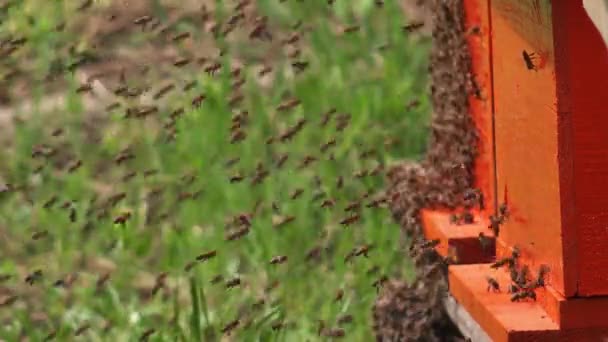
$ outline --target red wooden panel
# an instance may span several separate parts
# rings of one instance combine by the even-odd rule
[[[570,205],[571,199],[561,196],[565,187],[560,187],[560,147],[558,143],[564,127],[558,125],[558,103],[555,76],[555,61],[551,4],[549,1],[493,0],[491,14],[493,43],[492,47],[494,92],[497,189],[499,202],[507,202],[510,215],[500,232],[497,244],[509,247],[517,246],[522,252],[522,260],[533,267],[543,263],[551,268],[549,283],[559,292],[571,297],[576,291],[576,278],[570,271],[575,264],[566,264],[571,269],[565,269],[562,248],[562,236],[565,240],[575,236],[575,228],[563,224],[561,211],[563,206]],[[522,55],[524,50],[537,56],[535,63],[538,70],[529,70]]]
[[[474,82],[479,89],[479,93],[469,93],[469,110],[475,124],[479,137],[477,149],[478,155],[475,161],[475,186],[482,191],[487,208],[493,211],[495,203],[495,189],[493,131],[492,104],[492,93],[491,56],[489,12],[489,4],[487,0],[464,0],[465,20],[465,28],[468,32],[467,41],[472,64],[471,68]]]

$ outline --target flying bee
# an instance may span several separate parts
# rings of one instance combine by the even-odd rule
[[[344,184],[344,180],[343,176],[339,176],[336,183],[336,187],[337,189],[341,189],[342,188]]]
[[[230,279],[225,282],[225,287],[228,289],[236,287],[241,285],[241,280],[239,277],[235,277],[235,278]]]
[[[142,342],[148,341],[149,337],[154,333],[157,331],[153,328],[150,328],[143,332],[141,336],[140,337],[139,341]]]
[[[197,85],[197,83],[196,79],[185,84],[182,89],[186,92],[192,89]]]
[[[536,55],[534,52],[530,53],[529,53],[525,50],[522,51],[522,56],[527,69],[530,70],[537,70],[537,68],[534,62],[535,58],[536,60]]]
[[[78,159],[80,160],[77,160],[68,167],[67,172],[70,173],[71,173],[79,169],[82,165],[82,160]]]
[[[340,223],[340,224],[345,226],[349,226],[359,221],[360,220],[360,216],[359,214],[355,214],[355,215],[350,216],[341,220]]]
[[[79,327],[75,330],[74,335],[75,336],[79,336],[86,332],[91,326],[89,322],[85,322]]]
[[[349,314],[347,314],[345,315],[339,316],[337,319],[337,324],[340,325],[348,324],[353,322],[353,316]]]
[[[344,34],[348,34],[352,33],[357,32],[360,30],[360,25],[350,25],[352,26],[348,26],[344,28],[343,27],[342,33]]]
[[[130,219],[132,214],[128,211],[121,214],[114,219],[114,224],[119,224],[124,225]]]
[[[203,102],[206,98],[206,95],[202,94],[199,95],[192,99],[191,103],[193,107],[197,108],[201,106]]]
[[[242,181],[243,179],[244,181],[244,176],[242,174],[238,173],[233,175],[229,178],[230,183],[237,183]]]
[[[497,280],[493,278],[488,276],[486,278],[488,285],[487,290],[488,292],[491,290],[495,292],[500,292],[500,286]]]
[[[272,71],[272,67],[270,66],[265,66],[258,72],[258,76],[261,77],[271,72]]]
[[[240,320],[238,319],[235,320],[230,322],[223,327],[221,331],[224,334],[229,334],[234,330],[237,328],[240,323]]]
[[[76,89],[76,93],[80,93],[91,92],[92,90],[93,89],[91,84],[87,83],[81,85]]]
[[[344,210],[345,212],[354,211],[359,211],[361,208],[361,202],[359,201],[353,201],[346,206]]]
[[[213,75],[222,68],[222,64],[218,62],[216,63],[214,63],[204,68],[204,71],[208,74],[212,76]]]
[[[534,302],[537,299],[536,294],[533,290],[526,290],[528,291],[523,291],[514,293],[511,297],[511,301],[513,302],[517,302],[529,298],[533,300]]]
[[[43,276],[43,274],[42,270],[38,269],[27,275],[24,281],[31,286],[35,284],[34,283],[41,280]]]
[[[281,218],[274,224],[273,225],[274,228],[281,228],[295,220],[295,216],[289,215]]]
[[[116,158],[115,156],[114,162],[118,165],[119,165],[127,161],[135,158],[135,155],[132,153],[128,151],[122,151]]]
[[[335,205],[335,201],[332,199],[325,199],[321,204],[321,208],[331,208]]]
[[[39,240],[48,236],[49,234],[48,230],[43,230],[35,232],[34,232],[31,237],[32,240]]]
[[[295,61],[291,63],[292,66],[295,70],[297,75],[298,72],[299,73],[303,72],[309,65],[309,62],[303,61]]]
[[[478,236],[478,239],[480,243],[481,247],[484,252],[488,252],[489,249],[492,243],[492,239],[486,236],[485,235],[483,232],[480,232]]]
[[[175,89],[175,84],[171,83],[166,85],[161,88],[153,95],[153,99],[156,100],[160,99],[174,89]]]
[[[227,241],[232,241],[237,240],[243,237],[249,233],[250,229],[250,228],[246,226],[241,228],[227,235],[226,238]]]
[[[231,97],[228,101],[228,105],[231,107],[234,107],[244,99],[244,95],[242,93],[238,92],[232,96]]]
[[[372,286],[376,288],[377,292],[381,291],[380,290],[389,279],[388,276],[384,275],[381,275],[377,280],[372,283]]]
[[[130,180],[137,175],[137,173],[136,171],[132,171],[123,176],[122,181],[125,182],[129,181]]]
[[[53,195],[52,197],[43,204],[43,208],[46,209],[50,209],[58,200],[59,199],[57,195]]]
[[[209,260],[213,258],[217,255],[217,251],[215,250],[211,250],[213,251],[206,252],[199,255],[196,258],[197,261],[201,261],[201,262]]]
[[[298,106],[301,102],[300,100],[296,98],[292,98],[292,99],[287,100],[280,104],[276,109],[277,111],[282,112],[286,111],[295,107]]]
[[[308,261],[315,259],[317,259],[321,256],[322,248],[321,246],[314,246],[306,253],[305,260]]]
[[[291,193],[290,198],[293,200],[297,199],[299,197],[303,194],[304,190],[305,189],[299,188],[297,188]]]
[[[184,270],[185,272],[189,272],[195,265],[196,267],[196,261],[191,261],[189,262],[184,266]]]
[[[424,26],[424,22],[416,22],[412,23],[402,27],[403,31],[406,32],[410,33],[416,31],[420,29]]]
[[[136,25],[145,25],[153,20],[153,18],[152,17],[148,15],[144,15],[135,19],[133,22]]]
[[[320,149],[322,153],[326,152],[329,148],[337,146],[336,145],[336,141],[335,139],[331,139],[331,140],[327,142],[320,146]]]
[[[270,264],[273,265],[278,264],[282,264],[286,262],[288,258],[287,256],[283,255],[279,255],[272,258],[271,257]]]
[[[323,127],[327,125],[331,118],[337,111],[337,109],[336,108],[332,108],[329,110],[324,114],[320,124]]]
[[[246,135],[245,131],[239,129],[231,133],[230,142],[232,144],[234,144],[244,140],[245,139],[247,135]]]
[[[10,295],[12,296],[4,297],[2,301],[0,301],[0,307],[5,307],[10,306],[16,302],[19,298],[19,296],[15,295]]]
[[[338,289],[335,296],[334,297],[334,301],[337,302],[342,300],[344,295],[344,290],[342,289]]]
[[[304,168],[308,166],[312,163],[318,160],[316,157],[310,155],[306,155],[302,161],[299,167],[300,168]]]
[[[174,42],[179,42],[184,40],[185,39],[189,38],[191,35],[191,33],[189,32],[182,32],[172,37],[171,40]]]

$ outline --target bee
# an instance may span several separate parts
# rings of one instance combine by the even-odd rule
[[[326,152],[329,148],[337,146],[336,145],[336,140],[334,139],[332,139],[320,146],[320,150],[322,153]]]
[[[490,215],[489,219],[490,221],[488,228],[490,228],[494,234],[495,238],[499,236],[500,229],[500,225],[503,223],[503,219],[501,217],[494,215]]]
[[[304,190],[301,188],[297,188],[299,189],[296,189],[291,193],[290,198],[293,200],[297,199],[299,197],[303,194]]]
[[[156,100],[160,99],[161,98],[174,89],[175,89],[175,84],[171,83],[166,85],[161,88],[153,95],[153,99]]]
[[[322,247],[320,246],[314,246],[306,253],[305,260],[308,261],[315,259],[318,259],[320,256],[322,251]]]
[[[234,175],[232,175],[229,179],[230,183],[236,183],[241,182],[244,178],[244,176],[239,173],[238,173]]]
[[[239,103],[244,99],[244,95],[241,93],[235,93],[228,101],[228,105],[232,107],[236,106]]]
[[[143,342],[148,340],[151,335],[157,331],[153,328],[150,328],[143,332],[141,336],[140,337],[139,341]]]
[[[346,206],[344,210],[345,212],[354,211],[359,211],[361,207],[361,202],[359,201],[353,201]]]
[[[232,241],[237,240],[243,237],[249,233],[250,229],[250,228],[246,226],[239,229],[234,232],[227,235],[226,240],[228,241]]]
[[[124,212],[115,218],[113,222],[115,224],[119,224],[124,225],[131,217],[131,212]]]
[[[403,31],[406,32],[410,33],[416,31],[420,29],[424,26],[424,22],[416,22],[412,23],[402,27]]]
[[[114,160],[114,162],[118,165],[119,165],[127,161],[135,158],[135,156],[133,153],[126,151],[124,151],[120,153],[119,154]]]
[[[511,285],[510,283],[508,287],[507,290],[508,288],[508,293],[510,293],[514,294],[518,292],[519,291],[519,287],[515,284],[511,283]]]
[[[322,199],[326,196],[326,193],[322,191],[318,191],[313,195],[312,200],[314,202],[316,202]]]
[[[99,276],[99,277],[96,282],[96,287],[97,291],[99,291],[106,285],[110,278],[111,274],[112,273],[108,272]]]
[[[239,129],[233,132],[232,133],[230,139],[230,143],[233,144],[237,143],[244,140],[245,139],[247,135],[246,135],[245,131]]]
[[[252,179],[252,185],[256,185],[259,184],[270,174],[269,171],[265,170],[258,170]]]
[[[145,25],[153,20],[153,18],[152,17],[148,15],[144,15],[135,19],[133,22],[136,25]]]
[[[7,281],[11,279],[12,277],[12,275],[8,274],[1,274],[0,272],[0,283],[6,282]]]
[[[202,94],[200,95],[199,95],[194,98],[193,98],[191,102],[192,106],[196,108],[201,106],[203,101],[206,99],[206,95]]]
[[[511,297],[511,301],[513,302],[517,302],[529,298],[535,301],[537,300],[536,293],[532,290],[526,290],[528,291],[523,291],[514,293]]]
[[[196,261],[191,261],[189,262],[184,266],[184,270],[185,272],[189,272],[195,265],[196,267]]]
[[[171,40],[174,42],[179,42],[184,40],[191,36],[191,33],[189,32],[182,32],[172,37]]]
[[[197,83],[196,79],[185,84],[182,89],[186,92],[192,89],[197,85]]]
[[[71,173],[79,169],[82,165],[82,160],[80,159],[76,160],[75,162],[71,164],[73,165],[68,166],[68,173]]]
[[[270,66],[265,66],[258,72],[258,76],[261,77],[271,72],[272,71],[272,67]]]
[[[223,327],[221,331],[224,334],[230,334],[233,330],[237,328],[240,323],[240,320],[238,319],[235,320],[230,322]]]
[[[42,270],[38,269],[27,275],[24,281],[31,286],[33,286],[35,282],[36,282],[42,279],[43,274]]]
[[[76,93],[80,93],[91,92],[92,90],[93,89],[91,84],[88,83],[80,85],[76,90]]]
[[[32,240],[38,240],[47,237],[49,234],[48,230],[43,230],[35,232],[34,232],[31,237]]]
[[[93,4],[93,0],[85,0],[78,6],[77,11],[83,11],[87,9]]]
[[[353,316],[349,314],[347,314],[345,315],[339,316],[337,319],[337,324],[340,325],[348,324],[353,322]]]
[[[522,51],[522,55],[526,68],[529,70],[537,70],[536,66],[534,62],[534,59],[536,59],[536,55],[534,52],[530,53],[529,53],[525,50]]]
[[[341,189],[342,188],[344,184],[344,180],[343,176],[339,176],[336,183],[336,187],[337,189]]]
[[[215,250],[211,250],[213,251],[206,252],[199,255],[196,258],[197,261],[205,261],[209,260],[213,258],[217,255],[217,251]]]
[[[299,73],[303,72],[309,66],[309,62],[303,61],[295,61],[291,63],[291,65],[295,70],[297,75],[298,72]]]
[[[515,280],[515,283],[520,287],[526,287],[527,284],[529,279],[528,277],[529,275],[529,267],[525,264],[520,270]]]
[[[80,327],[75,330],[74,335],[75,336],[79,336],[86,332],[90,327],[90,323],[86,322],[80,326]]]
[[[504,221],[507,217],[508,219],[509,213],[508,208],[506,203],[502,203],[499,207],[498,209],[499,213],[499,217]]]
[[[331,118],[337,111],[337,109],[336,108],[332,108],[329,110],[324,114],[320,124],[323,127],[327,125]]]
[[[312,163],[318,160],[316,157],[310,155],[306,155],[302,161],[300,165],[300,168],[304,168],[308,166]]]
[[[545,280],[544,280],[546,275],[549,271],[549,267],[546,265],[540,265],[537,278],[536,279],[534,282],[534,287],[544,287],[545,285]]]
[[[301,102],[300,100],[296,98],[292,98],[292,99],[287,100],[280,104],[276,109],[277,111],[282,112],[293,108],[299,105]]]
[[[137,172],[133,171],[128,173],[124,176],[123,175],[122,181],[126,182],[128,181],[137,175]]]
[[[334,297],[334,301],[337,302],[342,300],[344,295],[344,290],[342,289],[338,289],[335,296]]]
[[[268,293],[277,288],[280,284],[281,283],[277,280],[274,281],[266,286],[264,290],[265,293]]]
[[[204,71],[208,74],[212,76],[213,75],[222,68],[222,64],[218,62],[216,63],[214,63],[204,68]]]
[[[57,334],[57,330],[55,329],[48,333],[44,339],[44,341],[49,341],[54,340]]]
[[[126,198],[126,194],[125,192],[121,192],[111,196],[111,197],[108,198],[107,203],[106,205],[112,207],[116,206],[119,202],[125,198]]]
[[[416,108],[420,106],[421,102],[417,99],[411,101],[406,104],[405,109],[407,111],[409,111]]]
[[[50,209],[58,200],[59,199],[57,195],[55,195],[53,196],[43,204],[43,208],[46,209]]]
[[[0,301],[0,307],[10,306],[16,302],[19,297],[16,295],[10,295],[12,296],[4,297],[2,301]]]
[[[348,26],[344,28],[343,29],[343,34],[348,34],[356,32],[360,30],[360,25],[350,25],[352,26]]]
[[[274,228],[279,228],[283,227],[288,224],[295,220],[295,216],[293,216],[289,215],[282,218],[272,226],[274,226]]]
[[[331,208],[335,205],[335,201],[332,199],[325,199],[321,204],[321,208]]]
[[[359,214],[355,214],[355,215],[350,216],[341,220],[340,223],[341,225],[348,226],[353,224],[359,221],[360,220],[360,216]]]
[[[322,333],[324,336],[334,338],[341,338],[345,336],[345,330],[340,328],[328,328],[330,329],[325,329]]]
[[[382,288],[387,281],[388,283],[389,278],[387,277],[389,276],[383,275],[377,279],[372,285],[372,286],[376,288],[377,292],[379,292],[380,288]]]
[[[225,287],[228,289],[236,287],[241,285],[241,280],[239,277],[235,277],[235,278],[230,279],[225,282]]]
[[[420,248],[423,249],[430,249],[434,248],[440,244],[440,239],[434,239],[432,240],[428,240],[420,244]]]
[[[215,276],[211,279],[210,283],[214,285],[219,283],[223,281],[224,279],[224,277],[220,274]]]
[[[512,257],[505,257],[493,263],[490,267],[496,269],[497,269],[506,265],[513,266],[515,261]]]
[[[273,265],[278,264],[282,264],[286,262],[288,258],[287,256],[283,255],[279,255],[274,257],[270,260],[270,264]]]
[[[481,247],[484,252],[488,252],[492,242],[492,239],[486,236],[485,235],[483,232],[480,232],[478,236],[478,239],[480,243]]]
[[[486,278],[488,285],[487,290],[488,292],[491,290],[495,292],[500,292],[500,286],[497,280],[493,278],[488,276]]]

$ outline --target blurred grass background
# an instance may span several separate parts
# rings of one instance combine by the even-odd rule
[[[254,5],[258,14],[268,16],[276,40],[289,36],[295,23],[302,22],[301,57],[310,64],[302,73],[294,73],[284,50],[245,39],[218,39],[208,44],[193,44],[195,52],[210,56],[205,49],[222,48],[225,54],[217,59],[227,66],[235,59],[241,60],[245,79],[238,108],[249,112],[245,141],[230,144],[230,125],[236,109],[227,102],[234,93],[229,67],[212,76],[197,70],[167,68],[154,63],[146,77],[129,77],[129,83],[158,89],[167,79],[177,82],[198,81],[190,91],[174,91],[165,99],[168,108],[186,108],[175,124],[175,140],[169,143],[162,127],[172,112],[167,108],[146,120],[125,120],[124,109],[88,114],[76,89],[80,85],[73,73],[62,73],[60,88],[43,81],[51,71],[74,62],[76,53],[94,52],[105,56],[118,49],[127,50],[136,62],[161,49],[145,47],[151,35],[136,28],[113,36],[110,44],[95,46],[92,17],[106,15],[109,8],[129,10],[109,1],[96,1],[87,11],[78,11],[77,2],[24,0],[8,5],[1,14],[0,37],[28,36],[25,47],[1,60],[0,75],[6,96],[36,103],[59,88],[66,98],[66,107],[46,114],[40,107],[30,113],[18,113],[10,138],[0,151],[0,188],[6,183],[0,195],[0,337],[7,341],[45,339],[71,340],[79,328],[82,341],[135,341],[151,327],[150,341],[180,340],[297,341],[318,340],[319,319],[329,327],[342,326],[349,341],[372,341],[370,310],[377,293],[372,284],[383,275],[408,278],[412,268],[401,249],[399,229],[386,209],[364,208],[359,223],[344,228],[338,222],[345,217],[344,207],[367,192],[382,192],[383,174],[360,177],[360,171],[390,165],[399,159],[418,158],[424,152],[430,111],[427,90],[428,38],[403,31],[408,22],[397,2],[387,1],[380,8],[373,0],[337,1],[331,6],[324,1],[258,0]],[[251,210],[260,202],[249,233],[237,241],[226,241],[226,219]],[[304,118],[308,124],[288,143],[266,144],[267,139]],[[250,180],[232,184],[228,179],[237,172],[249,177],[261,162],[271,173],[263,183],[252,187]],[[334,121],[322,127],[323,114],[332,108],[350,115],[349,127],[339,132]],[[203,40],[210,34],[190,19],[179,19],[173,27]],[[99,218],[96,205],[109,196],[124,192],[127,197]],[[231,16],[232,3],[219,1],[209,6],[218,23]],[[345,262],[345,256],[362,243],[372,245],[369,255]],[[333,209],[322,209],[312,196],[321,191],[337,202]],[[150,8],[155,16],[167,18],[171,14],[165,2],[155,1]],[[128,146],[137,157],[118,166],[112,159]],[[42,144],[57,151],[53,156],[32,158],[32,149]],[[289,97],[297,97],[302,103],[286,113],[275,108]],[[258,82],[259,65],[274,65],[271,81]],[[184,269],[199,254],[215,250],[217,257]],[[160,272],[166,272],[166,283],[158,295],[149,295]],[[241,278],[241,286],[230,289],[211,280]],[[15,79],[25,80],[27,96],[13,94]],[[306,255],[315,245],[323,248],[320,258],[306,262]],[[32,287],[23,280],[39,268],[43,275]],[[238,329],[222,336],[221,328],[240,317]],[[192,98],[202,92],[207,96],[200,108],[189,106]],[[292,215],[295,221],[276,229],[273,221]],[[124,226],[112,221],[123,212],[133,213]],[[287,263],[273,266],[268,262],[276,255],[287,255]],[[297,167],[308,154],[319,159],[306,168]],[[334,138],[337,146],[323,154],[319,146]],[[336,28],[360,25],[359,31],[341,35]],[[78,275],[69,286],[55,286],[58,279],[68,279],[72,273]],[[282,168],[276,167],[276,157],[284,152],[290,156]],[[76,171],[66,172],[66,161],[82,160]],[[182,56],[194,50],[179,43],[174,49]],[[200,192],[194,199],[178,200],[179,194]],[[55,29],[59,23],[80,22],[59,32]],[[305,191],[298,199],[291,199],[291,193],[300,188]],[[256,311],[250,306],[262,298],[265,303]],[[240,160],[230,168],[225,162],[238,156]],[[353,315],[351,324],[339,320],[345,315]],[[285,322],[283,329],[272,329],[275,322]],[[143,176],[145,170],[159,170],[155,175]],[[149,194],[157,190],[163,193],[152,198]],[[110,278],[98,287],[106,273]],[[342,176],[344,187],[336,186]],[[56,204],[44,206],[55,197]]]

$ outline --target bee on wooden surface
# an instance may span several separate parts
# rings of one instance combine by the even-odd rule
[[[492,239],[486,236],[485,235],[483,232],[480,232],[478,236],[478,240],[480,243],[481,247],[484,252],[488,252],[490,247],[492,243]]]
[[[488,292],[491,290],[495,292],[500,292],[500,286],[497,280],[493,278],[488,276],[486,278],[488,285],[487,290]]]
[[[529,267],[525,264],[519,271],[517,276],[515,280],[515,282],[518,286],[523,288],[527,286],[529,279]]]
[[[236,329],[240,323],[240,320],[238,319],[235,320],[230,322],[224,326],[221,330],[221,331],[223,334],[227,334],[229,335],[232,331]]]
[[[510,283],[507,289],[507,292],[510,293],[514,294],[518,292],[519,292],[520,288],[515,284],[514,283]]]
[[[514,265],[515,260],[511,257],[505,257],[503,258],[498,260],[493,263],[490,267],[496,269],[500,268],[506,265],[510,265],[508,266]]]
[[[526,290],[528,291],[523,291],[514,293],[511,297],[511,301],[514,302],[518,302],[524,300],[528,298],[533,300],[534,302],[537,299],[536,294],[533,290]]]
[[[500,226],[503,222],[503,218],[495,215],[490,215],[489,220],[490,220],[490,224],[488,226],[492,231],[495,237],[498,237],[499,235],[500,230]]]
[[[545,277],[547,273],[548,273],[550,269],[547,265],[540,265],[537,277],[534,282],[534,287],[544,287],[545,285]]]
[[[226,240],[228,241],[232,241],[237,240],[243,237],[249,233],[250,229],[250,228],[246,226],[247,227],[243,227],[227,235]]]
[[[213,258],[217,255],[217,251],[215,250],[211,250],[213,251],[206,252],[201,254],[196,257],[196,260],[201,262],[209,260]]]
[[[360,215],[356,214],[351,216],[350,216],[343,219],[339,222],[340,224],[345,226],[349,226],[359,221],[360,219]]]
[[[537,56],[536,55],[534,52],[530,53],[529,54],[526,50],[522,50],[522,55],[525,65],[528,70],[537,70],[537,68],[534,62]]]
[[[424,26],[424,22],[416,22],[409,24],[402,27],[402,30],[405,32],[410,33],[416,31],[420,29]]]
[[[42,270],[38,269],[27,275],[24,281],[31,286],[38,281],[42,280],[43,274]]]
[[[278,264],[282,264],[286,262],[288,259],[288,257],[284,255],[279,255],[272,258],[271,257],[270,264],[273,265]]]
[[[130,219],[132,215],[131,212],[127,212],[129,211],[125,212],[116,217],[113,222],[115,224],[119,224],[124,225]]]
[[[91,326],[89,322],[85,322],[79,327],[75,330],[74,335],[75,336],[79,336],[86,332]]]
[[[228,289],[236,287],[241,285],[241,280],[239,277],[235,277],[235,278],[230,279],[225,282],[225,287]]]
[[[148,341],[149,337],[157,331],[153,328],[150,328],[143,332],[141,336],[140,337],[139,341],[142,342]]]

